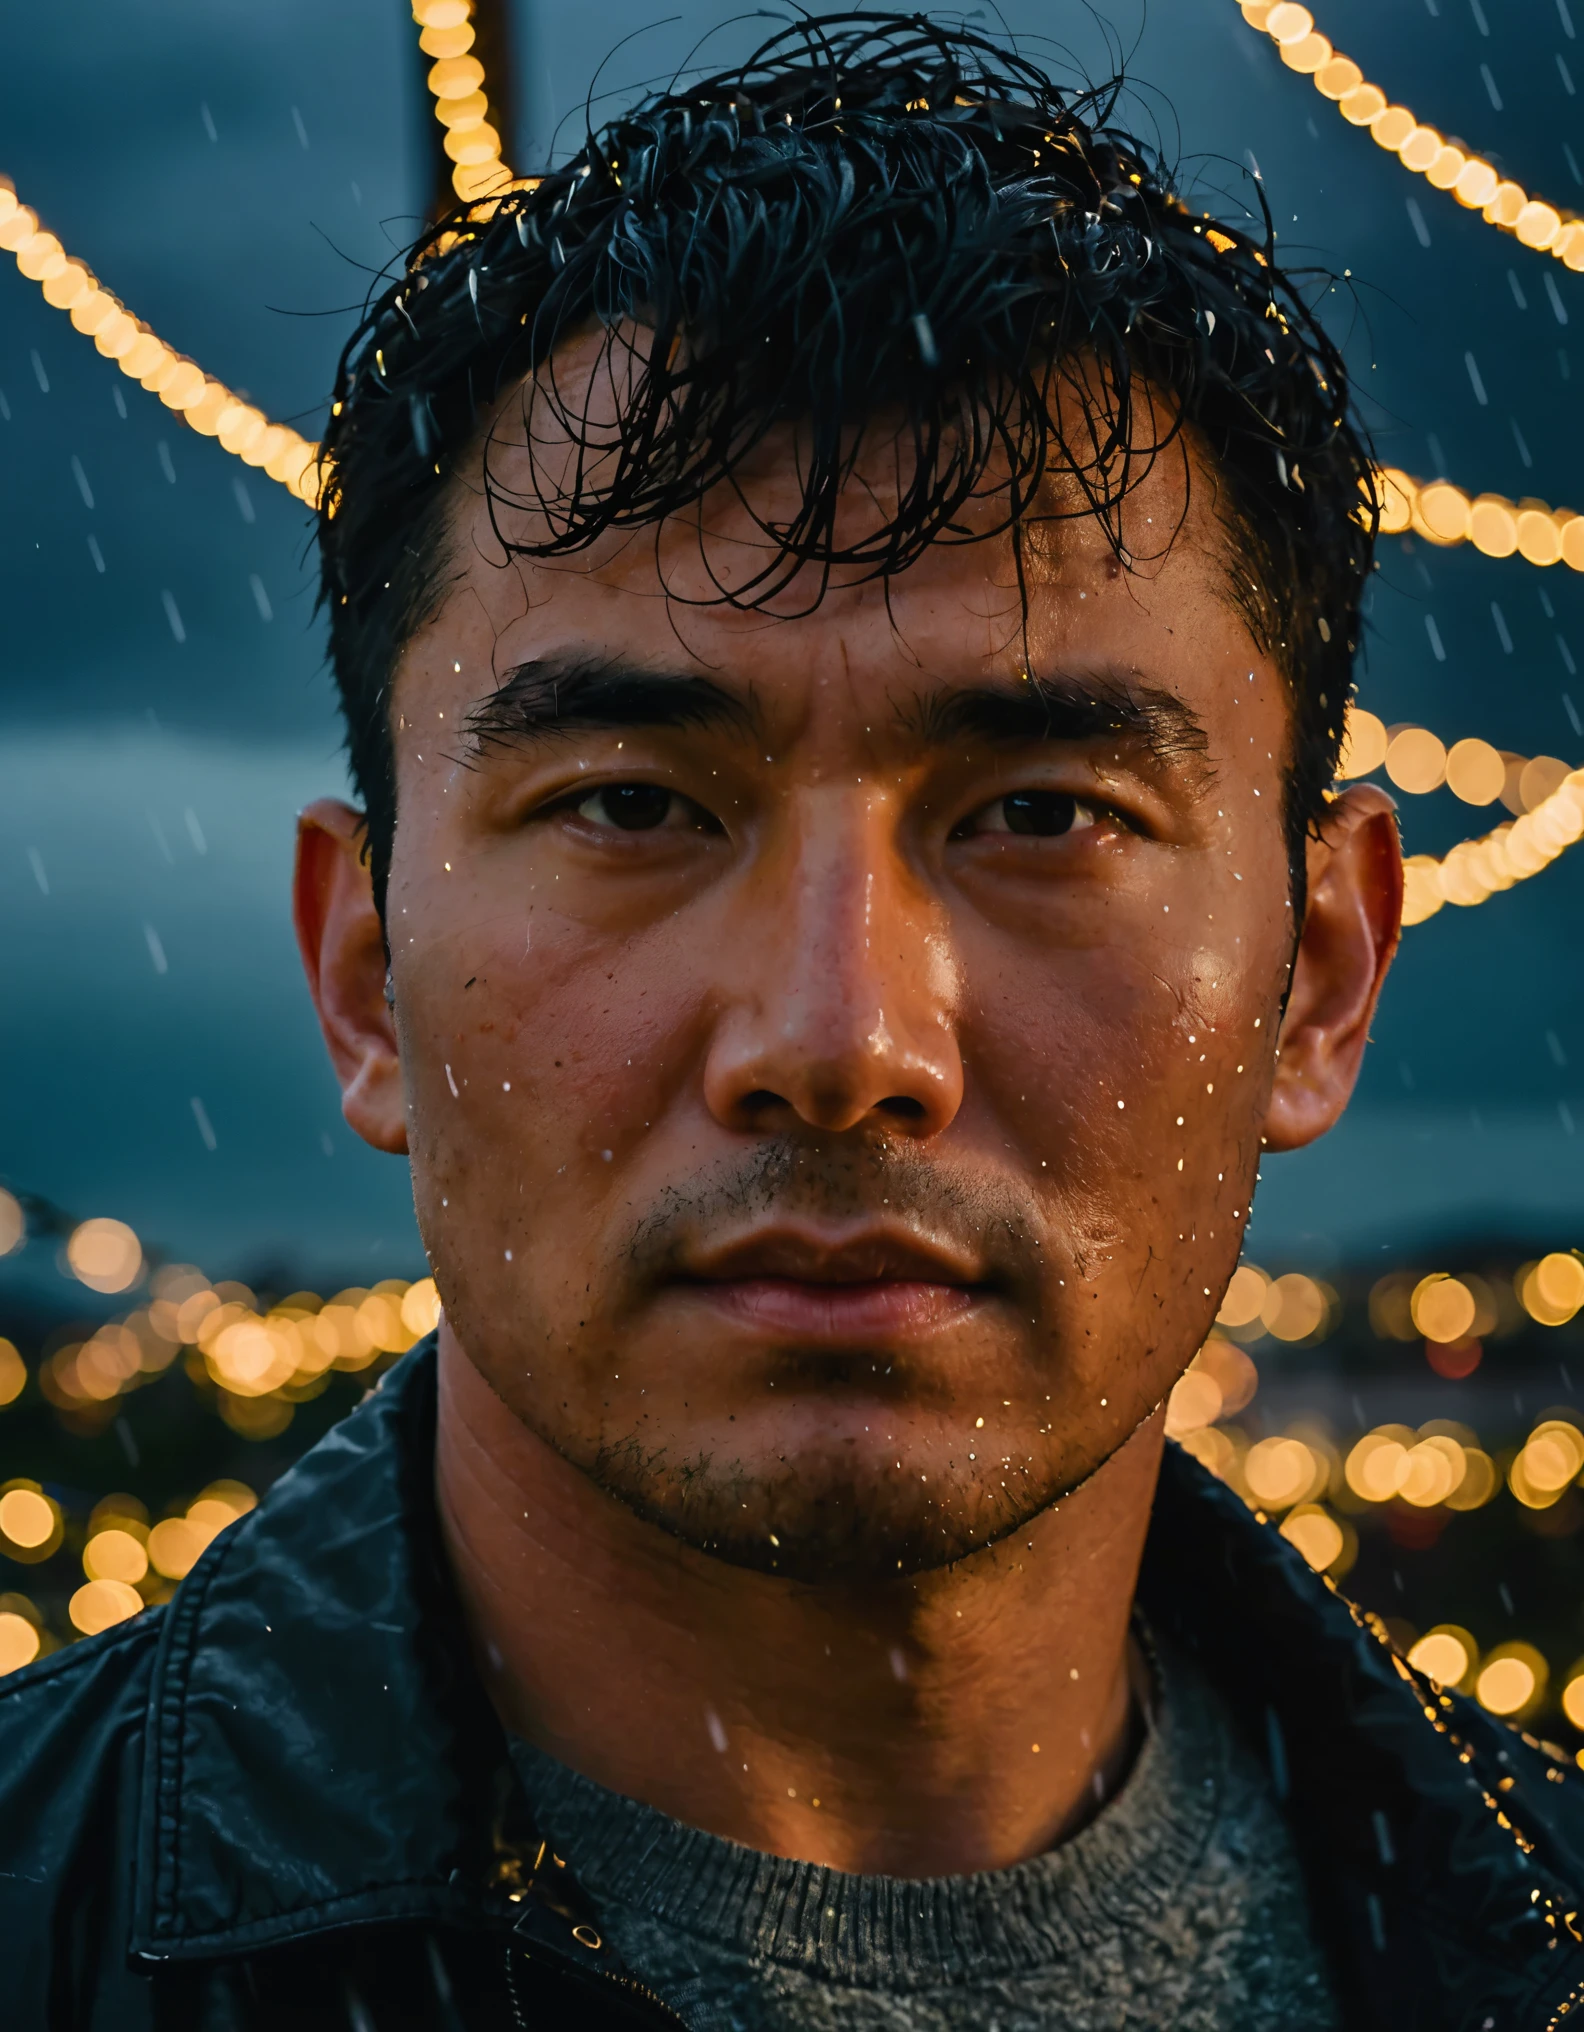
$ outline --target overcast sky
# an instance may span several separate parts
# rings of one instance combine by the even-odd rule
[[[129,1221],[157,1247],[224,1276],[275,1263],[309,1280],[417,1273],[405,1167],[362,1149],[344,1128],[290,943],[286,890],[295,809],[345,782],[313,593],[306,513],[127,382],[0,260],[0,955],[0,1182]],[[118,0],[14,13],[0,76],[0,165],[52,229],[165,338],[311,435],[366,276],[409,234],[425,199],[424,97],[414,29],[400,0]],[[1143,91],[1135,107],[1235,205],[1251,164],[1262,172],[1283,237],[1357,280],[1347,343],[1386,457],[1424,475],[1562,503],[1577,486],[1584,359],[1584,278],[1490,230],[1346,126],[1224,0],[1163,0],[1104,13]],[[1350,1120],[1314,1153],[1267,1162],[1251,1252],[1313,1267],[1471,1233],[1584,1241],[1583,848],[1517,891],[1409,930]],[[1361,686],[1382,717],[1582,761],[1584,585],[1574,574],[1386,541]],[[1390,92],[1557,204],[1578,203],[1583,50],[1559,1],[1334,0],[1319,25]],[[685,6],[661,28],[634,2],[538,10],[518,2],[515,20],[520,163],[578,132],[595,67],[626,34],[599,87],[616,96],[669,71],[708,29],[707,61],[724,63],[771,24],[724,8]],[[1005,9],[1035,53],[1105,62],[1095,16],[1066,2]],[[1442,793],[1404,802],[1408,848],[1440,850],[1488,822]],[[39,1271],[32,1249],[0,1268],[0,1281]]]

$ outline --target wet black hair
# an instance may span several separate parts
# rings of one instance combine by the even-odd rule
[[[567,558],[614,529],[655,529],[734,478],[777,425],[798,424],[800,504],[785,522],[753,513],[765,547],[756,571],[712,597],[780,612],[793,579],[812,565],[815,599],[834,572],[887,579],[929,546],[1011,531],[1020,587],[1029,528],[1044,518],[1093,514],[1127,563],[1122,504],[1163,451],[1194,446],[1214,486],[1230,594],[1292,691],[1285,820],[1297,916],[1302,917],[1304,847],[1334,775],[1378,513],[1369,454],[1340,355],[1309,302],[1330,279],[1283,271],[1262,194],[1249,232],[1189,209],[1159,151],[1116,129],[1120,82],[1067,90],[1007,43],[912,16],[849,13],[797,20],[733,70],[654,93],[594,132],[565,164],[438,223],[407,253],[402,274],[371,301],[342,356],[327,435],[319,536],[331,650],[381,911],[397,817],[390,708],[396,662],[457,568],[447,538],[459,480],[482,486],[505,554]],[[555,382],[555,349],[589,331],[602,336],[621,398],[613,421],[593,421]],[[882,440],[896,451],[898,497],[865,534],[837,537],[836,499],[859,458]],[[534,433],[551,417],[577,450],[569,477],[532,459]],[[529,447],[526,488],[507,489],[491,455],[512,417],[511,442]]]

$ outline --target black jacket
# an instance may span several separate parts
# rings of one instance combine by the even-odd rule
[[[276,2032],[674,2027],[681,2022],[623,1973],[568,1877],[528,1828],[500,1729],[474,1674],[438,1547],[431,1496],[435,1357],[422,1347],[209,1550],[172,1602],[0,1681],[0,2024],[10,2032]],[[1265,1758],[1291,1818],[1348,2028],[1546,2032],[1584,2018],[1584,1774],[1408,1670],[1363,1616],[1189,1457],[1168,1447],[1140,1591],[1151,1621],[1197,1651]]]

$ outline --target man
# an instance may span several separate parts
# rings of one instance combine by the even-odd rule
[[[202,1561],[172,1604],[4,1682],[0,1906],[18,2026],[924,2028],[1558,2026],[1584,1991],[1577,1774],[1407,1668],[1277,1534],[1163,1439],[1163,1401],[1205,1337],[1237,1257],[1262,1154],[1312,1141],[1345,1107],[1398,927],[1400,857],[1386,798],[1331,788],[1370,551],[1371,492],[1339,358],[1264,245],[1193,215],[1106,114],[975,35],[873,15],[800,23],[735,74],[651,100],[542,181],[432,238],[371,310],[344,359],[330,435],[323,577],[361,811],[323,803],[303,815],[296,904],[306,970],[354,1128],[411,1163],[419,1222],[446,1307],[441,1330]]]

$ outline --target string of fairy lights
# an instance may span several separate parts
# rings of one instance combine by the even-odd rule
[[[1513,758],[1482,742],[1460,741],[1450,750],[1422,727],[1387,731],[1372,714],[1352,711],[1340,774],[1346,780],[1383,766],[1397,787],[1416,794],[1447,784],[1468,803],[1508,802],[1515,819],[1438,857],[1410,856],[1405,924],[1421,923],[1447,903],[1470,906],[1539,872],[1584,833],[1584,774],[1552,758]],[[131,313],[0,178],[0,245],[99,351],[197,431],[316,507],[324,484],[318,445],[268,416],[175,349]],[[1293,0],[1239,0],[1245,21],[1270,37],[1284,61],[1414,171],[1533,248],[1549,251],[1571,268],[1584,270],[1584,221],[1566,218],[1393,102],[1315,29],[1312,13]],[[1378,469],[1383,533],[1415,533],[1436,546],[1472,545],[1486,555],[1584,571],[1584,514],[1487,493],[1472,496],[1446,479],[1423,484],[1396,467]],[[411,0],[421,51],[432,60],[426,79],[459,201],[472,207],[534,182],[512,178],[476,46],[472,0]],[[1555,779],[1513,801],[1513,763],[1534,770],[1543,761]]]
[[[484,67],[476,52],[471,0],[412,0],[412,15],[420,30],[419,49],[434,60],[425,80],[434,101],[434,116],[445,131],[442,146],[452,165],[452,187],[464,205],[488,199],[517,186],[501,156],[502,140],[487,91]]]
[[[1309,77],[1318,93],[1332,102],[1348,124],[1368,131],[1379,146],[1398,157],[1405,167],[1529,248],[1549,253],[1573,271],[1584,271],[1584,222],[1531,195],[1477,154],[1448,139],[1365,78],[1359,65],[1336,51],[1328,39],[1317,31],[1311,11],[1294,0],[1240,0],[1240,10],[1247,25],[1271,38],[1285,66]]]
[[[92,338],[96,349],[200,434],[215,438],[225,450],[262,471],[312,506],[318,499],[317,446],[289,427],[275,422],[160,338],[100,283],[86,263],[68,254],[61,241],[41,224],[38,213],[19,199],[9,179],[0,179],[0,246],[14,255],[20,274],[38,283],[47,303],[66,312],[77,330]]]

